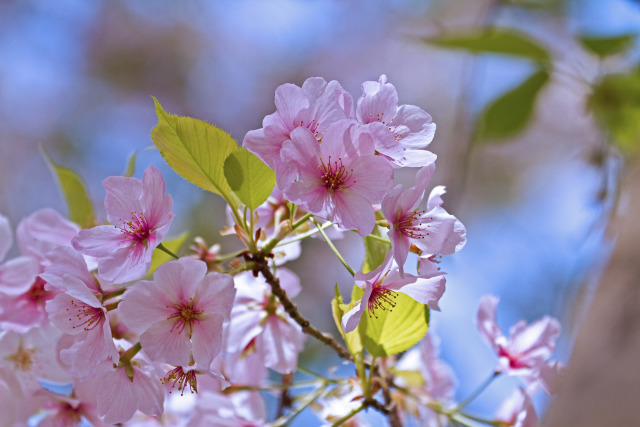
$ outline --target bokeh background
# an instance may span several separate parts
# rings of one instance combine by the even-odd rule
[[[612,217],[624,212],[625,189],[620,184],[626,165],[634,160],[640,117],[639,49],[635,37],[640,30],[640,2],[628,0],[350,0],[129,1],[0,0],[0,211],[16,225],[21,218],[42,207],[52,207],[64,214],[68,210],[42,152],[42,146],[58,164],[71,168],[84,178],[100,218],[104,220],[102,179],[124,173],[129,155],[137,152],[137,178],[149,164],[162,170],[175,206],[174,235],[186,231],[234,249],[232,238],[218,235],[226,217],[221,199],[200,190],[175,174],[152,146],[150,132],[157,122],[152,95],[170,112],[206,120],[229,132],[240,144],[247,131],[260,128],[263,117],[274,111],[274,89],[285,82],[301,85],[307,77],[318,76],[339,81],[357,100],[362,82],[386,74],[399,93],[401,104],[416,104],[431,114],[438,127],[430,150],[439,155],[434,185],[447,185],[445,207],[468,227],[468,243],[464,250],[443,260],[448,286],[439,312],[432,316],[442,343],[442,356],[458,373],[458,398],[463,399],[492,371],[496,357],[477,335],[474,320],[479,296],[490,292],[501,296],[497,317],[504,330],[521,318],[532,321],[548,313],[559,318],[564,326],[557,358],[567,363],[576,334],[612,250],[615,238],[607,229]],[[353,282],[322,242],[313,240],[305,244],[302,257],[288,265],[301,274],[304,291],[297,300],[303,312],[323,329],[336,333],[328,307],[336,281],[347,295]],[[543,60],[519,44],[507,55],[482,46],[451,42],[462,35],[486,27],[508,28],[543,50]],[[476,414],[489,416],[517,382],[503,377],[468,407]],[[309,338],[302,363],[322,367],[338,362]],[[337,242],[352,265],[359,265],[363,257],[361,241],[354,235]],[[607,56],[584,39],[619,37],[622,45]],[[413,172],[399,174],[396,181],[411,185]],[[313,425],[314,415],[303,414],[297,425]],[[540,84],[527,80],[538,71],[546,76]],[[545,398],[535,401],[541,413],[548,402]],[[622,83],[606,78],[623,74]]]

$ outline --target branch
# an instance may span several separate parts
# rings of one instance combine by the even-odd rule
[[[343,358],[350,361],[354,361],[352,355],[343,347],[328,333],[323,332],[313,327],[307,319],[300,314],[297,307],[289,298],[286,292],[280,285],[279,279],[274,276],[268,264],[267,257],[262,251],[250,257],[254,262],[254,273],[260,272],[272,289],[272,294],[278,298],[284,309],[295,322],[299,324],[303,332],[312,336],[332,348]]]

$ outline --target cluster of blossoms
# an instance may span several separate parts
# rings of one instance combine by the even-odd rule
[[[346,264],[362,294],[337,321],[344,335],[357,330],[364,316],[375,319],[383,312],[404,309],[396,303],[399,292],[435,311],[445,291],[445,274],[438,266],[440,256],[455,253],[466,244],[466,231],[461,222],[442,207],[445,188],[437,185],[423,201],[435,169],[436,156],[427,150],[436,128],[429,114],[416,106],[399,105],[396,91],[383,74],[378,81],[366,81],[357,103],[337,82],[311,77],[300,87],[288,83],[275,90],[276,112],[264,118],[263,128],[248,132],[242,145],[275,171],[276,185],[266,202],[246,216],[246,207],[229,207],[230,233],[247,246],[238,254],[219,255],[220,246],[209,247],[198,237],[190,255],[177,257],[162,244],[173,219],[172,202],[159,171],[149,166],[141,179],[112,176],[104,180],[106,224],[84,230],[47,208],[20,221],[15,233],[21,254],[0,266],[0,424],[10,426],[38,422],[40,426],[77,425],[86,421],[94,426],[111,425],[259,426],[269,424],[261,390],[270,389],[269,369],[282,375],[282,411],[275,424],[288,423],[298,412],[287,393],[308,333],[338,349],[341,356],[358,363],[359,377],[318,379],[312,399],[300,405],[300,411],[311,403],[322,422],[367,425],[357,413],[371,406],[385,413],[392,424],[413,415],[436,427],[459,415],[466,402],[454,405],[454,379],[450,368],[438,358],[437,338],[430,333],[418,345],[398,359],[395,355],[375,360],[354,359],[332,338],[314,329],[290,300],[304,288],[297,275],[282,265],[300,255],[300,240],[310,235],[338,238],[350,229],[362,236],[374,235],[388,247],[386,258],[377,266],[357,272]],[[524,321],[515,325],[508,340],[495,322],[496,298],[482,299],[478,317],[478,329],[495,350],[500,361],[494,372],[520,376],[526,387],[495,418],[505,425],[531,426],[538,422],[529,396],[541,389],[551,392],[560,366],[549,360],[561,328],[556,320],[546,317],[529,326]],[[13,232],[7,220],[0,215],[0,262],[11,248]],[[402,167],[415,169],[415,185],[407,189],[394,184],[394,172]],[[176,258],[158,265],[152,257],[161,250]],[[409,380],[402,372],[413,372],[419,380]],[[385,402],[375,397],[381,389]]]

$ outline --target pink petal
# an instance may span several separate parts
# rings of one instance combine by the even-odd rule
[[[492,295],[484,295],[481,299],[477,315],[477,326],[480,334],[495,351],[498,352],[498,346],[497,344],[498,340],[504,338],[501,330],[497,324],[496,319],[496,311],[499,300],[498,298]]]
[[[205,277],[199,282],[195,292],[194,301],[196,301],[196,308],[207,313],[214,313],[219,314],[228,321],[236,292],[235,290],[232,276],[220,273],[212,272]]]
[[[4,216],[0,214],[0,262],[4,259],[12,244],[13,239],[12,232],[8,219]]]
[[[414,149],[422,149],[428,146],[433,139],[436,129],[436,124],[432,122],[432,117],[427,113],[418,107],[411,105],[402,105],[397,109],[393,124],[407,129],[402,131],[401,143],[405,148]]]
[[[78,234],[72,241],[72,246],[78,251],[84,254],[97,257],[106,257],[111,255],[119,249],[127,247],[131,242],[125,237],[122,231],[114,226],[108,225],[94,227],[90,229],[81,230]]]
[[[123,301],[118,305],[117,311],[123,323],[130,329],[138,334],[142,333],[153,324],[167,318],[172,314],[174,301],[167,298],[163,292],[158,292],[154,282],[146,281],[139,281],[126,291],[123,297]]]
[[[192,298],[200,281],[204,278],[207,271],[206,263],[202,261],[186,257],[170,261],[160,266],[154,273],[154,279],[155,287],[163,294],[165,298],[173,303],[185,302]]]
[[[155,323],[140,336],[140,342],[144,351],[152,360],[160,360],[178,366],[188,366],[191,347],[190,339],[186,330],[180,331],[174,327],[176,321],[171,319]]]
[[[37,259],[23,256],[9,260],[4,265],[0,265],[0,292],[10,296],[16,296],[24,293],[28,291],[33,283],[36,277],[40,272],[40,265]]]
[[[372,286],[367,286],[363,296],[359,303],[343,315],[341,322],[344,332],[347,333],[351,332],[356,329],[360,321],[363,314],[367,309],[367,304],[371,295],[372,291]]]
[[[222,346],[222,325],[224,320],[223,316],[216,314],[209,314],[193,326],[192,342],[193,346],[192,348],[194,361],[199,366],[204,366],[208,367],[211,363],[213,359],[219,352]]]
[[[347,230],[352,229],[356,229],[361,236],[367,236],[372,232],[375,225],[375,217],[372,205],[368,200],[355,193],[343,191],[334,195],[335,209],[335,222],[342,228]]]
[[[431,210],[442,205],[443,203],[442,195],[446,194],[445,186],[435,186],[432,190],[429,196],[427,204],[427,211]]]
[[[28,254],[43,259],[48,252],[60,246],[65,246],[69,245],[80,229],[77,225],[64,218],[54,210],[50,209],[41,209],[21,221],[17,228],[16,235],[21,252],[26,255]]]
[[[140,200],[143,194],[143,185],[141,181],[135,178],[115,176],[107,177],[103,182],[103,186],[106,190],[105,205],[109,222],[117,227],[131,218],[132,214],[136,212],[142,214],[143,210]]]
[[[262,330],[261,322],[267,316],[265,311],[251,309],[245,306],[236,308],[232,311],[231,320],[229,325],[228,334],[227,346],[226,350],[232,352],[239,352],[243,351],[250,341],[256,337]]]
[[[111,282],[118,283],[125,283],[129,281],[139,279],[147,273],[150,267],[152,259],[152,250],[151,245],[147,246],[143,243],[137,243],[130,246],[119,249],[114,252],[108,257],[100,259],[98,271],[101,277]]]
[[[356,110],[356,116],[361,123],[370,123],[377,120],[388,122],[395,117],[398,104],[398,96],[394,86],[388,83],[385,75],[382,75],[378,82],[368,81],[362,84],[363,95],[358,100]]]
[[[270,315],[264,327],[264,330],[258,339],[256,344],[258,352],[261,354],[264,365],[282,374],[293,372],[297,366],[298,355],[302,348],[304,336],[297,324],[288,323],[275,315]]]
[[[165,183],[161,174],[155,167],[149,166],[145,171],[143,175],[142,182],[143,189],[141,201],[143,211],[147,220],[153,229],[166,228],[173,217],[171,213],[172,207],[172,199],[170,195],[166,195],[166,190]],[[164,232],[162,237],[158,237],[158,241],[164,236]]]
[[[418,302],[428,305],[430,309],[440,311],[438,304],[445,291],[446,280],[442,275],[428,279],[424,279],[418,278],[415,282],[397,286],[386,286],[387,289],[392,289],[410,296],[412,298]]]

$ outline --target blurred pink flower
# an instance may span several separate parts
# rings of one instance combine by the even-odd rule
[[[228,352],[256,352],[264,365],[281,373],[291,373],[297,368],[298,355],[303,346],[304,335],[299,325],[291,319],[277,299],[271,292],[270,288],[262,278],[256,278],[248,271],[235,276],[237,292],[228,329],[227,348]],[[287,268],[278,268],[277,273],[282,287],[290,297],[295,297],[301,289],[298,277]]]
[[[110,225],[104,225],[81,231],[73,240],[73,246],[81,253],[99,258],[98,265],[100,276],[110,281],[122,283],[143,277],[149,269],[153,251],[161,242],[168,230],[173,217],[171,196],[166,195],[165,183],[159,171],[151,165],[144,173],[141,181],[134,178],[112,176],[102,181],[107,193],[105,200],[105,207]]]
[[[518,388],[515,392],[510,395],[497,410],[494,418],[502,425],[513,427],[538,427],[540,424],[531,398],[524,389]]]
[[[430,255],[437,254],[451,254],[461,249],[466,244],[466,230],[461,222],[441,208],[443,187],[435,187],[428,200],[426,210],[419,210],[418,207],[424,196],[425,190],[431,179],[435,170],[435,163],[420,169],[417,173],[415,186],[403,191],[401,185],[397,185],[383,198],[381,208],[385,218],[389,221],[391,229],[387,233],[391,242],[394,257],[399,265],[401,275],[412,243],[416,245],[423,253]]]
[[[244,138],[243,147],[252,152],[275,171],[282,163],[280,152],[283,142],[290,139],[291,132],[298,127],[308,129],[317,141],[321,141],[328,126],[336,121],[353,117],[353,100],[350,94],[343,89],[337,81],[326,82],[323,78],[314,77],[306,80],[301,88],[292,84],[285,84],[278,87],[275,93],[276,112],[265,117],[263,121],[263,128],[249,131]]]
[[[496,321],[496,310],[499,299],[492,295],[486,295],[481,300],[477,315],[477,326],[481,335],[496,352],[499,358],[498,365],[496,371],[520,377],[533,393],[540,386],[548,393],[553,393],[559,366],[556,361],[548,361],[555,350],[556,342],[561,330],[560,323],[555,319],[547,315],[528,326],[527,321],[521,320],[511,327],[509,340],[504,336]]]
[[[291,140],[284,142],[282,150],[282,159],[287,165],[287,171],[276,171],[279,175],[278,185],[289,200],[302,206],[306,211],[337,223],[343,229],[355,229],[363,236],[370,234],[375,224],[374,211],[372,205],[379,202],[392,184],[393,180],[392,168],[385,159],[374,155],[373,136],[353,121],[342,121],[329,127],[321,145],[318,143],[312,133],[305,129],[297,128],[291,134]]]
[[[365,291],[360,303],[343,315],[342,324],[345,333],[353,331],[358,325],[364,312],[368,310],[370,316],[375,314],[376,310],[393,310],[396,306],[395,298],[397,292],[404,293],[420,303],[428,305],[433,310],[440,310],[438,303],[445,290],[445,282],[444,273],[439,273],[429,278],[416,277],[409,274],[401,275],[390,251],[386,259],[377,269],[365,274],[359,272],[354,276],[355,284]]]
[[[193,416],[187,425],[189,427],[205,427],[209,426],[230,427],[263,427],[268,425],[266,420],[267,416],[266,406],[262,397],[258,392],[239,392],[228,394],[222,394],[207,391],[199,395]]]
[[[229,318],[235,295],[233,276],[214,272],[207,274],[207,266],[204,262],[189,258],[182,258],[162,264],[154,274],[153,281],[139,281],[126,291],[118,308],[121,319],[126,326],[140,335],[140,342],[145,353],[153,360],[160,360],[178,366],[189,366],[192,352],[195,363],[201,367],[208,367],[221,348],[223,322]]]
[[[39,260],[41,264],[45,266],[51,262],[47,259],[47,254],[58,247],[63,246],[70,246],[72,239],[80,232],[80,227],[64,218],[54,210],[48,208],[39,210],[25,218],[19,223],[16,231],[17,243],[23,255],[31,256]]]
[[[436,161],[436,155],[424,149],[432,142],[436,128],[430,115],[418,107],[411,105],[404,105],[398,106],[398,97],[395,87],[387,81],[387,77],[383,73],[377,81],[367,81],[362,84],[363,95],[357,100],[356,115],[358,121],[364,124],[380,123],[387,129],[387,133],[391,136],[392,144],[387,144],[386,139],[380,138],[379,142],[385,141],[384,145],[378,143],[375,150],[391,160],[395,167],[423,167]]]

